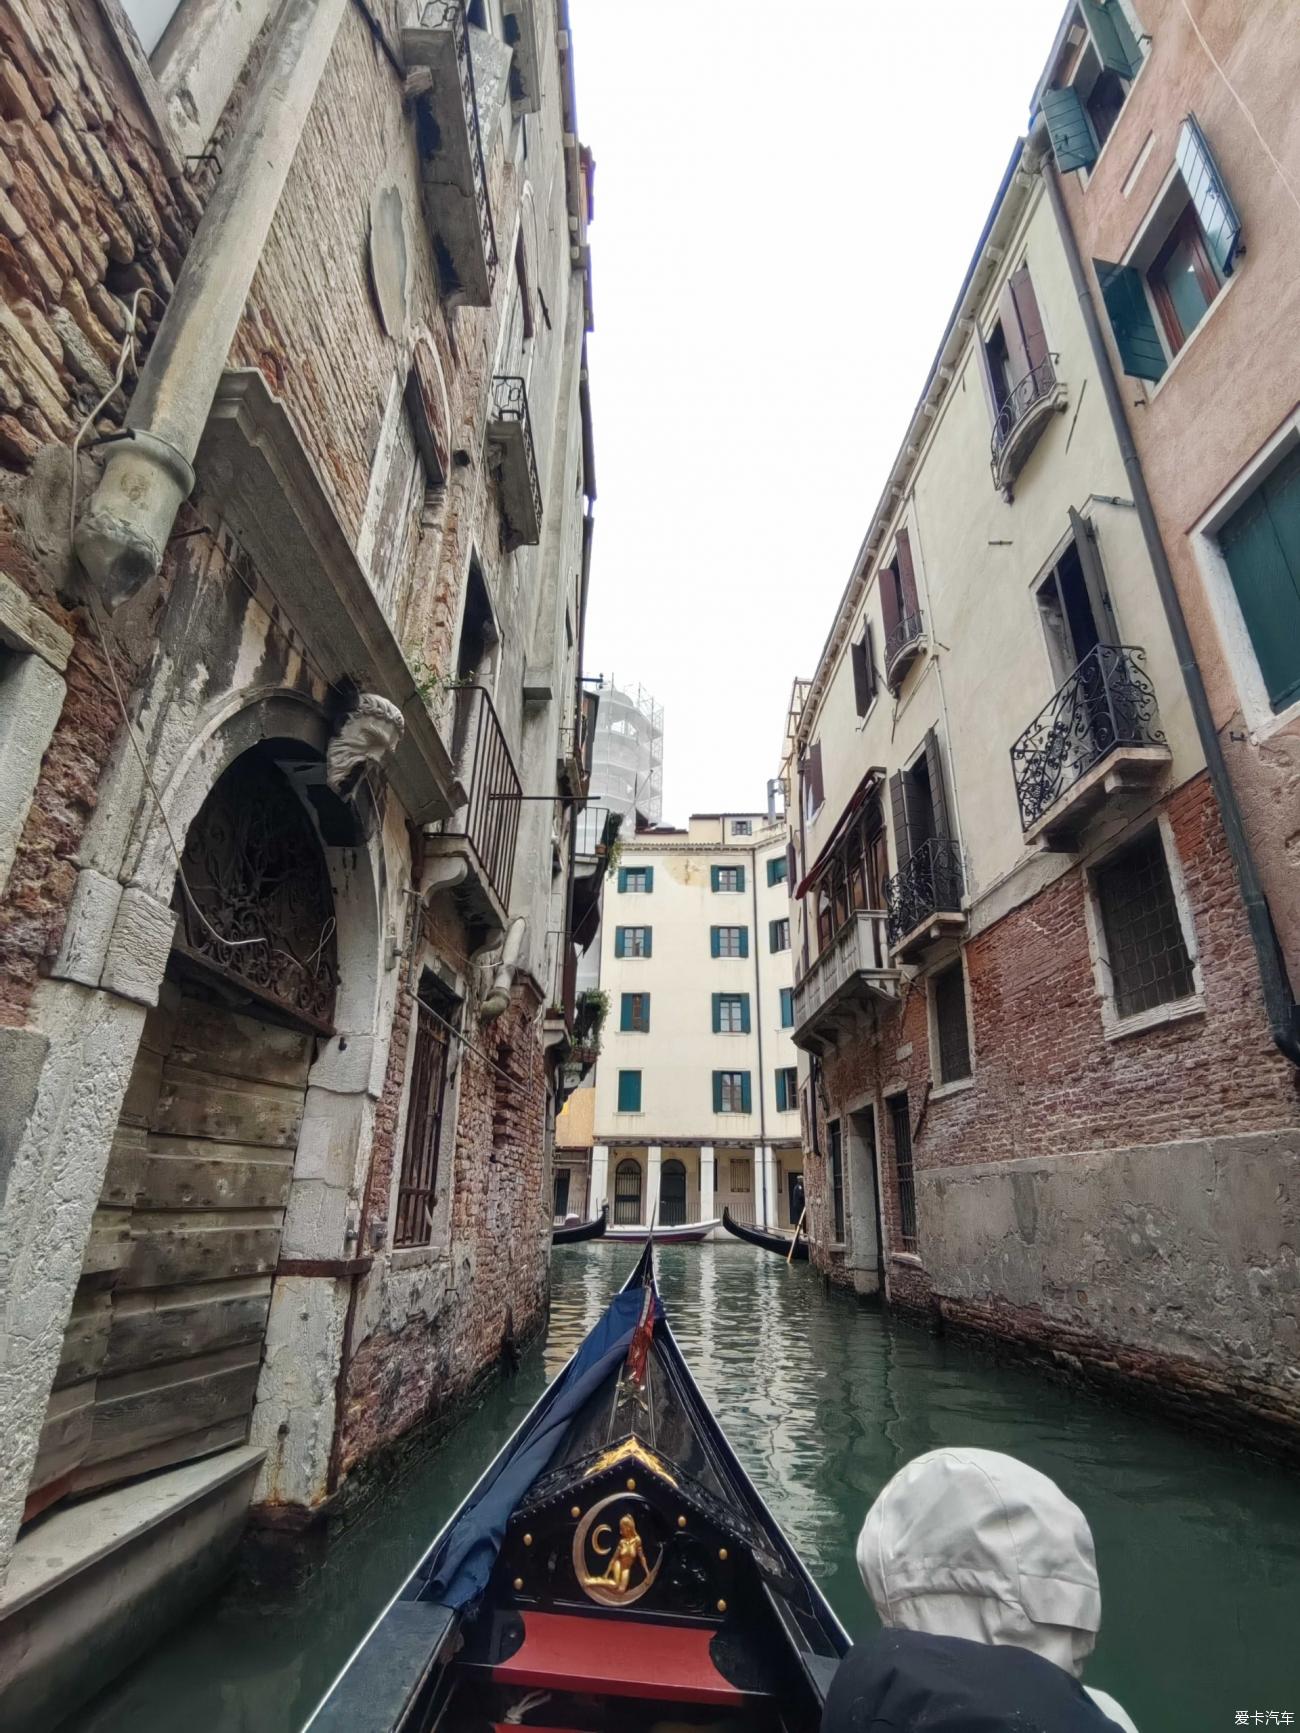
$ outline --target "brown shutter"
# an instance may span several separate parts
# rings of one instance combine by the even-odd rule
[[[1030,365],[1018,307],[1010,280],[1004,287],[999,304],[999,315],[1008,355],[1008,384],[1012,388],[1026,376]]]
[[[899,772],[891,776],[889,784],[896,867],[900,872],[909,859],[912,851],[911,846],[904,775]]]
[[[974,331],[973,342],[976,354],[977,366],[992,421],[996,421],[1002,406],[999,400],[990,365],[987,348],[978,326]]]
[[[925,751],[931,794],[934,834],[939,839],[950,840],[953,834],[949,821],[944,776],[944,767],[937,732],[932,729],[926,734]]]
[[[877,670],[875,658],[873,627],[868,621],[864,626],[863,649],[867,673],[868,691],[868,702],[875,697],[878,684]]]
[[[808,770],[813,796],[814,811],[822,805],[824,796],[820,742],[814,742],[810,749],[808,756]]]
[[[867,636],[865,629],[862,639],[852,642],[850,650],[854,687],[856,712],[860,718],[865,715],[870,703],[870,678],[867,657]]]
[[[905,528],[900,528],[897,534],[897,544],[896,563],[899,576],[903,611],[905,615],[918,615],[919,605],[909,538]]]
[[[1027,359],[1027,370],[1032,370],[1046,360],[1048,351],[1040,313],[1028,268],[1023,267],[1012,275],[1008,286],[1016,311],[1019,328]]]
[[[789,837],[787,843],[786,857],[787,863],[787,870],[788,894],[793,897],[798,881],[798,867],[796,847],[793,837]]]
[[[1118,641],[1113,618],[1109,594],[1092,524],[1071,507],[1069,511],[1070,526],[1083,575],[1094,621],[1101,643],[1114,644]]]
[[[898,578],[894,570],[891,566],[881,566],[878,576],[878,582],[886,646],[887,646],[899,622]]]

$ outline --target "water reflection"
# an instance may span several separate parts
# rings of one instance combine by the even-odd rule
[[[1300,1591],[1300,1490],[1277,1468],[1096,1403],[910,1326],[893,1324],[824,1287],[811,1271],[741,1245],[663,1248],[659,1273],[675,1334],[740,1457],[853,1633],[875,1625],[852,1556],[864,1509],[898,1465],[941,1442],[1010,1450],[1057,1480],[1087,1511],[1097,1537],[1105,1603],[1105,1634],[1087,1677],[1117,1694],[1145,1733],[1232,1727],[1237,1709],[1300,1709],[1300,1664],[1294,1623]],[[342,1542],[307,1591],[282,1605],[227,1594],[76,1721],[90,1733],[294,1733],[381,1606],[526,1408],[572,1352],[636,1258],[635,1248],[594,1242],[555,1254],[551,1332],[509,1388],[497,1389],[386,1507]]]

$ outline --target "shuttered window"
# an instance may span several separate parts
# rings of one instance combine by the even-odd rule
[[[713,1076],[713,1094],[714,1112],[721,1114],[748,1114],[752,1111],[750,1073],[739,1071],[714,1071]]]
[[[1097,868],[1094,879],[1102,921],[1116,1012],[1120,1018],[1137,1015],[1158,1005],[1189,997],[1194,991],[1193,971],[1182,929],[1163,845],[1158,829],[1153,827]]]
[[[796,1111],[798,1107],[798,1076],[796,1067],[780,1067],[775,1074],[775,1094],[777,1111],[782,1112]]]
[[[850,653],[854,687],[856,712],[859,717],[865,716],[876,696],[876,675],[872,629],[870,622],[864,622],[861,636],[851,646]]]
[[[731,866],[713,865],[710,870],[711,876],[711,888],[713,892],[743,892],[745,888],[745,871],[743,866]]]
[[[744,958],[748,956],[748,928],[738,926],[713,926],[711,930],[711,955],[715,958]]]
[[[823,804],[824,796],[820,742],[815,742],[807,750],[801,768],[801,779],[805,817],[811,819]]]
[[[780,1027],[789,1029],[794,1023],[794,990],[790,987],[782,987],[780,991]]]
[[[934,977],[932,987],[934,1017],[939,1079],[940,1083],[948,1083],[969,1078],[972,1072],[963,965],[960,959]]]
[[[790,927],[788,918],[782,918],[769,922],[769,948],[771,953],[777,953],[790,949]]]
[[[620,1028],[622,1032],[644,1033],[650,1030],[650,995],[646,993],[623,993],[621,997]]]
[[[644,926],[616,927],[615,936],[615,958],[649,958],[652,953],[652,928]]]
[[[769,859],[766,864],[767,884],[771,887],[787,881],[788,871],[788,865],[786,856],[777,856]]]
[[[1207,140],[1194,116],[1188,116],[1183,123],[1176,154],[1176,161],[1210,255],[1223,276],[1231,275],[1240,249],[1242,222]]]
[[[642,1073],[638,1070],[620,1070],[618,1074],[618,1112],[639,1113],[642,1107]]]
[[[745,1034],[750,1032],[750,1002],[748,994],[713,994],[712,999],[712,1022],[713,1032],[726,1034],[730,1033]]]
[[[1274,711],[1281,710],[1300,698],[1300,452],[1299,448],[1265,480],[1219,531],[1219,541]]]
[[[619,867],[618,872],[618,889],[620,893],[634,893],[647,894],[653,891],[653,867]]]

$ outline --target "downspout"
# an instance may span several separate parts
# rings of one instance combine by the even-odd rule
[[[1041,169],[1054,218],[1061,236],[1088,337],[1182,675],[1237,876],[1258,965],[1267,1015],[1274,1043],[1291,1063],[1300,1067],[1300,1021],[1270,913],[1258,874],[1192,642],[1103,334],[1097,309],[1050,158],[1044,156]],[[1041,149],[1046,126],[1041,114],[1035,120],[1031,134]]]
[[[104,472],[75,531],[75,547],[82,564],[108,604],[120,605],[158,572],[180,507],[196,483],[193,464],[285,183],[348,0],[283,0],[234,142],[179,273],[174,290],[132,396],[122,435],[111,442]]]
[[[754,942],[754,976],[755,1026],[757,1037],[757,1081],[760,1115],[760,1146],[764,1153],[762,1161],[763,1206],[761,1219],[766,1223],[768,1211],[766,1178],[770,1162],[770,1152],[766,1143],[765,1093],[765,1076],[763,1058],[763,1041],[760,942],[757,890],[757,850],[751,843],[749,853]]]

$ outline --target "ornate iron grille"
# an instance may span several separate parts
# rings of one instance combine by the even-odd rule
[[[895,943],[934,914],[941,912],[959,912],[965,882],[960,850],[955,842],[938,838],[926,841],[913,853],[905,866],[888,880],[886,886],[890,942]]]
[[[640,1164],[629,1158],[620,1162],[616,1169],[613,1220],[618,1225],[634,1225],[640,1223],[642,1216],[642,1180]]]
[[[1056,365],[1059,360],[1059,354],[1051,353],[1012,387],[996,418],[991,439],[991,460],[996,475],[1000,457],[1012,434],[1019,424],[1039,402],[1051,395],[1057,384]]]
[[[918,1248],[914,1174],[911,1135],[909,1099],[906,1093],[892,1098],[888,1101],[893,1137],[895,1171],[899,1216],[899,1250],[914,1254]]]
[[[498,256],[488,191],[488,181],[483,151],[472,59],[463,0],[428,0],[423,13],[424,27],[431,29],[446,28],[451,32],[455,46],[462,101],[468,134],[476,207],[489,280],[495,276]]]
[[[285,776],[257,752],[250,752],[235,761],[217,782],[190,828],[181,865],[189,896],[178,879],[172,902],[182,921],[175,948],[205,968],[241,985],[257,998],[288,1011],[314,1029],[331,1033],[337,975],[333,900],[319,841],[307,813]]]
[[[923,632],[923,621],[921,613],[917,612],[904,615],[886,637],[884,654],[886,670],[890,670],[901,654],[912,644],[919,640]]]
[[[454,755],[458,776],[469,796],[448,834],[464,834],[476,854],[485,879],[504,908],[509,905],[522,796],[521,782],[488,692],[477,685],[457,689],[454,734]]]
[[[1166,738],[1159,726],[1155,691],[1143,668],[1145,650],[1136,647],[1096,645],[1010,749],[1023,828],[1032,826],[1064,793],[1118,747],[1165,746]]]
[[[1116,1010],[1120,1017],[1133,1016],[1161,1004],[1191,996],[1194,988],[1193,972],[1176,905],[1167,863],[1158,831],[1153,828],[1096,869],[1095,879],[1113,985]]]
[[[529,484],[537,521],[542,519],[542,502],[525,380],[520,376],[500,375],[493,378],[492,393],[493,414],[495,419],[505,422],[517,422],[521,427]]]

